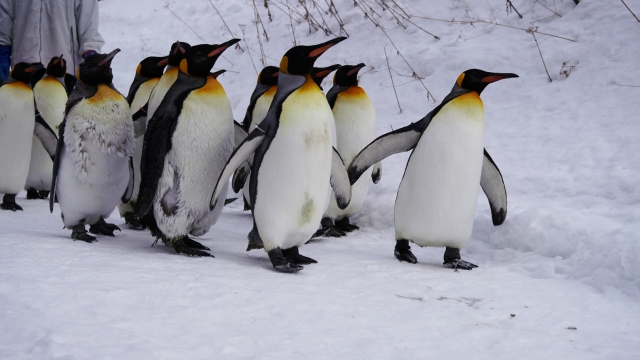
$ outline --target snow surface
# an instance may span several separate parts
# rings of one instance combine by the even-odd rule
[[[621,2],[539,0],[563,16],[559,18],[533,0],[512,1],[525,18],[505,13],[505,1],[423,1],[398,2],[417,16],[463,20],[467,5],[475,16],[512,26],[528,28],[535,19],[539,31],[578,40],[574,42],[537,34],[538,42],[553,81],[549,82],[532,35],[520,30],[483,24],[453,24],[412,17],[411,21],[441,38],[436,40],[407,22],[405,30],[371,1],[390,37],[438,101],[443,100],[461,71],[471,68],[520,74],[520,78],[494,83],[482,94],[485,104],[485,144],[503,174],[509,197],[509,213],[503,226],[493,227],[486,198],[479,193],[474,232],[462,256],[481,267],[465,273],[442,268],[442,249],[413,247],[419,264],[399,263],[394,257],[393,205],[408,153],[384,160],[382,182],[372,186],[361,214],[352,219],[362,229],[340,239],[322,239],[300,249],[302,253],[320,261],[295,275],[275,273],[264,251],[244,252],[252,220],[239,201],[226,207],[217,224],[201,240],[217,256],[213,259],[177,256],[172,249],[155,245],[149,233],[126,230],[92,244],[70,241],[70,231],[63,229],[58,206],[50,215],[45,201],[27,201],[23,192],[17,197],[25,212],[0,212],[3,250],[0,254],[0,359],[89,359],[331,358],[636,359],[640,351],[640,187],[640,124],[638,117],[640,88],[612,85],[639,85],[640,25]],[[387,39],[350,1],[335,1],[350,38],[323,55],[317,65],[366,62],[360,82],[377,107],[379,135],[418,120],[435,106],[417,80],[397,88],[403,112],[399,112],[387,70],[383,48],[387,50],[391,67],[402,75],[412,74]],[[126,94],[139,59],[166,51],[177,39],[195,44],[204,42],[165,7],[166,2],[151,0],[102,0],[100,29],[107,42],[103,50],[123,49],[113,62],[116,87]],[[242,119],[257,77],[247,51],[228,50],[215,67],[230,70],[219,78],[230,98],[235,118]],[[183,0],[169,3],[169,8],[208,42],[219,43],[231,39],[208,0]],[[263,43],[268,63],[275,66],[292,43],[288,17],[271,3],[272,23],[260,1],[255,1],[271,41]],[[251,1],[213,1],[236,36],[243,38],[238,24],[245,24],[246,42],[258,50]],[[327,40],[322,31],[310,32],[306,23],[293,24],[298,42],[309,45]],[[558,75],[565,60],[576,66],[568,77]],[[638,15],[640,0],[625,1]],[[396,86],[412,80],[394,73]],[[339,33],[335,21],[324,14],[334,33]],[[109,221],[124,224],[115,211]],[[253,61],[260,69],[258,52],[252,52]]]

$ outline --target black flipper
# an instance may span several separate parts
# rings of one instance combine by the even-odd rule
[[[214,207],[222,189],[236,169],[250,156],[255,152],[264,139],[265,134],[260,127],[256,127],[243,142],[239,144],[231,155],[219,177],[210,200],[210,209],[212,210]]]
[[[134,175],[133,158],[129,156],[129,181],[126,189],[124,193],[121,198],[122,203],[124,204],[128,203],[131,198],[133,194],[135,183]]]
[[[492,215],[493,224],[497,226],[502,224],[506,218],[507,212],[507,195],[502,176],[494,161],[485,149],[484,154],[480,184],[489,201]]]
[[[327,93],[326,97],[329,104],[332,110],[334,106],[337,99],[338,94],[350,88],[348,87],[350,86],[342,86],[334,84],[330,90]]]
[[[51,186],[49,201],[50,212],[53,212],[54,202],[55,204],[57,180],[61,159],[62,151],[65,145],[64,142],[64,135],[66,124],[66,117],[59,126],[58,142],[57,143],[55,154],[53,161],[54,161],[53,168]]]
[[[463,89],[455,84],[451,91],[440,104],[419,121],[381,136],[376,139],[361,151],[351,163],[348,170],[350,182],[354,184],[365,171],[371,166],[389,156],[394,154],[411,150],[416,146],[423,132],[426,130],[432,119],[440,110],[446,104],[457,97],[472,91]]]
[[[232,189],[234,193],[238,193],[244,186],[247,179],[251,172],[251,168],[248,161],[244,161],[241,166],[238,167],[235,171],[232,178]]]
[[[192,91],[205,85],[207,78],[192,77],[180,72],[177,79],[165,96],[153,116],[148,122],[148,126],[144,136],[143,152],[141,162],[141,179],[138,197],[135,208],[136,214],[140,219],[151,210],[159,180],[163,172],[165,157],[172,147],[172,138],[185,99]]]
[[[50,127],[44,120],[38,112],[35,118],[35,122],[34,135],[38,138],[49,155],[53,161],[56,153],[58,138],[55,133]]]
[[[380,181],[382,174],[382,163],[380,162],[378,162],[373,165],[373,169],[372,174],[371,173],[373,183],[376,184]]]
[[[349,181],[349,177],[346,171],[343,160],[335,148],[333,148],[330,183],[333,190],[334,191],[337,204],[340,209],[344,209],[349,205],[351,198],[351,187]]]

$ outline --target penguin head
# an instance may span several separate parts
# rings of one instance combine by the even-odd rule
[[[188,75],[204,77],[209,75],[211,69],[214,65],[216,61],[223,52],[230,47],[240,41],[240,39],[233,39],[224,43],[215,45],[203,44],[194,46],[187,50],[184,57],[180,63],[180,71]]]
[[[366,66],[364,63],[361,63],[356,65],[345,65],[341,67],[337,70],[333,80],[334,84],[342,86],[358,86],[358,74],[359,70]]]
[[[162,76],[164,69],[168,62],[168,55],[163,57],[148,57],[141,61],[138,66],[136,70],[137,74],[143,77],[152,78],[157,78]]]
[[[46,71],[47,74],[58,78],[64,77],[66,73],[66,60],[63,59],[63,55],[58,56],[51,58],[47,66]]]
[[[475,69],[471,69],[462,73],[458,78],[456,82],[456,85],[464,89],[474,91],[480,94],[488,84],[507,78],[516,78],[520,76],[512,73],[493,73]]]
[[[23,82],[27,84],[31,84],[33,73],[37,70],[42,68],[42,64],[38,63],[34,63],[32,64],[24,62],[20,62],[15,65],[11,71],[10,76],[15,80]]]
[[[322,82],[326,76],[327,76],[332,72],[337,69],[342,65],[336,64],[330,66],[321,68],[317,67],[313,67],[310,74],[314,82],[320,87]]]
[[[223,69],[215,72],[212,72],[208,75],[210,76],[214,79],[218,79],[216,78],[227,71]]]
[[[176,41],[174,44],[172,44],[170,52],[168,56],[168,64],[173,67],[178,66],[180,62],[184,57],[185,53],[191,48],[191,45],[185,42]]]
[[[327,50],[338,43],[346,39],[346,37],[339,37],[320,44],[309,46],[296,46],[288,50],[283,57],[280,64],[280,71],[293,75],[307,75],[311,73],[315,61]]]
[[[108,54],[103,54],[95,53],[87,56],[83,62],[78,67],[76,76],[78,80],[87,85],[111,84],[113,79],[113,74],[110,66],[113,59],[117,53],[121,51],[121,50],[117,48]]]
[[[272,66],[268,66],[264,68],[263,68],[260,73],[258,77],[258,81],[260,84],[272,86],[277,85],[278,79],[279,71],[278,67]]]

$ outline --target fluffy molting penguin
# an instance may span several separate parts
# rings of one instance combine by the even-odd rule
[[[33,81],[34,85],[33,89],[36,103],[36,117],[41,117],[56,134],[59,130],[59,125],[63,122],[65,106],[71,88],[67,89],[67,84],[75,84],[75,78],[67,73],[66,62],[61,55],[51,59],[46,68],[36,71]],[[32,148],[30,166],[25,188],[27,192],[27,199],[47,199],[51,185],[51,176],[53,168],[53,162],[48,151],[44,147],[41,141],[34,135],[32,141]]]
[[[142,177],[136,209],[136,213],[156,237],[174,248],[176,252],[194,256],[212,256],[204,250],[210,249],[191,239],[188,235],[199,236],[204,235],[217,220],[224,205],[224,197],[210,209],[208,198],[202,194],[212,193],[219,176],[234,147],[234,124],[231,106],[223,87],[210,72],[218,57],[228,48],[240,40],[234,39],[219,45],[196,45],[186,51],[184,59],[180,62],[177,80],[169,90],[151,119],[144,137],[144,146],[141,167]]]
[[[477,266],[461,259],[459,250],[466,245],[472,231],[479,183],[489,200],[494,225],[501,225],[506,218],[507,198],[501,173],[483,146],[484,120],[483,104],[480,95],[488,84],[518,75],[507,73],[492,73],[474,69],[466,71],[459,76],[452,90],[438,106],[417,122],[379,137],[366,147],[351,163],[348,169],[351,185],[371,166],[392,154],[412,150],[397,195],[395,206],[396,247],[393,254],[401,261],[416,263],[416,258],[410,249],[409,241],[421,246],[445,247],[444,267],[469,270]]]
[[[135,147],[133,123],[127,101],[112,85],[113,74],[110,66],[114,56],[121,50],[117,49],[108,54],[91,54],[79,65],[76,75],[78,81],[67,102],[65,112],[65,118],[59,129],[59,137],[54,164],[49,210],[53,211],[54,197],[58,199],[65,227],[72,230],[72,239],[90,242],[97,239],[86,232],[85,225],[90,225],[90,233],[113,236],[113,230],[121,230],[116,226],[105,222],[104,218],[111,214],[119,201],[127,202],[133,190],[134,181],[131,160]]]
[[[163,57],[148,57],[141,61],[137,67],[135,77],[126,99],[130,105],[131,111],[131,116],[135,113],[148,102],[151,92],[159,81],[168,62],[168,56]],[[140,164],[142,155],[143,139],[146,123],[143,119],[135,122],[134,126],[136,138],[136,142],[133,160],[135,186],[131,199],[126,203],[119,202],[118,207],[120,214],[124,219],[129,228],[137,230],[141,230],[145,228],[140,222],[135,215],[135,204],[137,200],[141,175],[140,172]]]
[[[332,109],[336,126],[337,144],[337,149],[346,165],[349,166],[356,155],[376,137],[377,128],[375,108],[364,90],[358,84],[358,72],[366,65],[361,63],[357,65],[346,65],[337,70],[333,81],[334,85],[327,94],[327,99]],[[330,198],[330,204],[321,224],[322,228],[317,234],[337,237],[346,235],[345,233],[359,228],[354,225],[350,224],[349,217],[359,212],[365,200],[370,182],[369,177],[376,183],[381,179],[381,163],[379,162],[365,172],[365,178],[360,178],[352,187],[352,197],[349,206],[343,210],[339,208],[334,198]]]
[[[11,72],[10,78],[0,85],[0,193],[4,194],[3,201],[0,205],[1,209],[14,211],[23,209],[15,201],[15,196],[24,187],[28,175],[32,148],[32,137],[34,133],[35,122],[33,120],[35,116],[34,95],[31,87],[32,75],[40,66],[22,62],[15,65]]]
[[[211,199],[210,207],[214,207],[226,190],[228,179],[238,166],[254,154],[254,160],[251,168],[250,189],[254,227],[249,236],[250,241],[263,244],[275,269],[284,272],[296,272],[302,269],[301,264],[316,263],[313,259],[300,255],[297,248],[308,241],[315,231],[325,209],[330,190],[326,185],[329,181],[335,192],[339,205],[343,208],[349,204],[350,188],[345,167],[339,155],[332,146],[331,131],[332,113],[325,97],[310,75],[313,65],[317,58],[334,45],[345,39],[341,37],[313,46],[297,46],[290,49],[282,58],[277,91],[265,118],[234,151],[218,181]]]

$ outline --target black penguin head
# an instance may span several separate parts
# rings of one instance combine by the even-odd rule
[[[205,44],[193,46],[185,53],[185,57],[180,63],[180,71],[188,75],[201,77],[208,76],[216,61],[223,52],[230,47],[240,41],[240,39],[233,39],[224,43],[213,45]]]
[[[339,37],[320,44],[309,46],[296,46],[288,50],[283,57],[280,64],[280,71],[288,74],[297,75],[307,75],[311,73],[315,61],[327,50],[338,43],[346,39],[346,37]]]
[[[268,66],[264,68],[263,68],[258,76],[258,81],[260,84],[272,86],[277,85],[278,81],[279,70],[278,67],[272,66]]]
[[[46,69],[46,73],[50,76],[53,76],[59,78],[64,77],[66,73],[66,62],[63,58],[63,54],[58,57],[53,57],[49,62]]]
[[[212,72],[208,75],[210,76],[214,79],[216,79],[222,74],[226,72],[226,70],[222,69],[224,70],[220,70],[213,72]]]
[[[320,87],[322,82],[326,76],[327,76],[332,72],[337,69],[342,65],[336,64],[330,66],[321,68],[317,67],[313,67],[311,73],[310,72],[311,77],[316,84]]]
[[[358,74],[359,70],[366,66],[364,63],[361,63],[356,65],[345,65],[340,68],[336,73],[333,80],[334,84],[342,86],[358,86]]]
[[[112,83],[113,77],[112,70],[110,66],[113,59],[117,53],[121,51],[121,50],[117,48],[108,54],[103,54],[95,53],[88,56],[85,59],[78,67],[76,76],[78,80],[87,85],[110,84]]]
[[[168,64],[173,67],[178,66],[183,58],[185,54],[191,47],[191,45],[185,42],[176,41],[174,44],[172,44],[170,52],[168,56]]]
[[[148,57],[141,61],[136,69],[136,73],[141,76],[149,78],[156,78],[161,77],[168,62],[168,56],[163,57]]]
[[[10,76],[15,80],[23,82],[27,84],[31,84],[33,73],[37,70],[42,68],[42,64],[38,63],[34,63],[32,64],[24,62],[20,62],[14,66],[11,72]]]
[[[474,91],[480,94],[488,84],[507,78],[516,78],[520,76],[512,73],[493,73],[475,69],[471,69],[462,73],[457,79],[456,84],[463,89]]]

